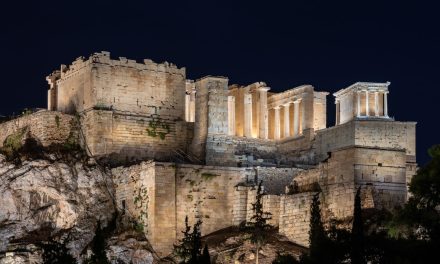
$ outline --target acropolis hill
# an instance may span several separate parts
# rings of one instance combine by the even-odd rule
[[[4,144],[7,138],[23,129],[43,146],[75,140],[91,156],[104,163],[126,165],[111,169],[118,208],[122,214],[130,213],[142,222],[149,240],[160,255],[167,255],[183,230],[185,215],[193,224],[196,218],[203,218],[202,233],[206,234],[250,220],[256,192],[255,185],[262,180],[264,188],[264,210],[272,213],[271,224],[290,240],[307,247],[311,198],[320,190],[322,209],[325,219],[347,219],[352,216],[355,192],[361,186],[363,208],[392,209],[396,206],[403,205],[407,198],[407,184],[416,171],[415,142],[416,123],[395,121],[389,114],[388,101],[390,83],[358,82],[333,94],[336,108],[336,125],[328,126],[326,119],[327,91],[318,91],[311,85],[302,85],[275,94],[265,82],[260,81],[247,85],[229,84],[227,77],[208,76],[195,80],[186,79],[186,70],[168,62],[156,63],[147,59],[140,63],[126,58],[112,59],[109,52],[99,52],[87,58],[79,57],[70,66],[63,65],[46,78],[49,84],[47,109],[0,124],[0,145]]]

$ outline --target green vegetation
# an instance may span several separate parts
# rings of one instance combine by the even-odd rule
[[[202,179],[206,180],[207,181],[212,179],[218,176],[219,176],[221,175],[205,172],[201,174]]]
[[[133,202],[135,206],[135,208],[139,213],[139,215],[135,224],[135,228],[138,232],[142,232],[145,230],[145,226],[147,222],[148,216],[148,203],[149,201],[148,192],[147,188],[143,185],[141,185],[141,187],[134,192],[134,198]]]
[[[186,179],[186,183],[187,181],[190,185],[192,187],[196,185],[196,182],[194,180]]]
[[[208,247],[206,244],[202,252],[201,229],[202,222],[200,219],[195,223],[193,227],[193,231],[191,233],[191,228],[188,224],[188,216],[185,217],[185,228],[183,232],[183,239],[179,240],[177,245],[174,245],[174,253],[179,259],[181,264],[211,264],[210,259]]]
[[[23,147],[23,141],[28,128],[24,127],[10,135],[6,137],[6,138],[1,149],[1,152],[4,153],[7,159],[10,160],[16,159],[18,155],[18,151]]]
[[[319,198],[317,194],[314,198],[311,207],[310,240],[310,252],[301,257],[301,263],[402,263],[433,263],[432,260],[437,258],[437,252],[440,246],[440,145],[435,145],[429,151],[432,160],[423,167],[418,170],[417,174],[413,177],[409,186],[411,196],[403,208],[397,208],[395,212],[379,211],[369,212],[361,209],[361,187],[357,191],[355,196],[353,220],[351,232],[337,228],[333,225],[325,230],[323,226],[319,209]],[[365,217],[368,212],[371,217]]]
[[[202,255],[200,258],[199,264],[200,263],[207,264],[211,264],[210,256],[207,244],[205,244],[205,246],[203,250]]]
[[[319,192],[314,195],[311,206],[309,238],[309,253],[302,256],[301,259],[301,263],[335,263],[333,260],[334,256],[332,250],[332,244],[328,234],[325,229],[322,221],[320,207],[320,202],[319,197],[320,193]]]
[[[271,213],[263,211],[262,196],[263,198],[262,184],[262,180],[258,185],[256,197],[256,202],[252,204],[254,214],[251,218],[251,221],[246,224],[243,229],[248,235],[248,238],[255,247],[256,251],[256,264],[260,263],[259,262],[259,252],[261,247],[266,241],[268,237],[268,231],[271,231],[274,227],[267,223],[271,218]]]
[[[155,137],[159,136],[160,139],[163,140],[165,139],[166,135],[170,133],[170,126],[160,118],[159,117],[157,118],[153,118],[153,119],[149,121],[149,128],[146,129],[148,136],[155,138]]]
[[[354,205],[354,209],[353,222],[351,236],[351,250],[350,255],[352,264],[362,264],[366,263],[365,259],[364,238],[364,225],[362,217],[361,198],[360,196],[361,188],[359,187],[356,193]]]

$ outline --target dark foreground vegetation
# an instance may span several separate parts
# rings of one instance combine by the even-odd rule
[[[338,229],[334,226],[324,228],[321,218],[319,207],[319,195],[315,195],[311,208],[310,241],[311,245],[308,254],[304,254],[297,263],[351,263],[355,264],[366,263],[437,263],[438,250],[440,249],[440,145],[435,145],[428,151],[432,159],[423,167],[419,169],[409,185],[411,196],[403,208],[396,208],[394,212],[381,211],[372,213],[361,209],[360,188],[355,196],[354,212],[351,230]],[[295,263],[291,260],[283,262],[281,261],[273,263]]]

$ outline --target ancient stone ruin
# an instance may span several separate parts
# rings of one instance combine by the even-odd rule
[[[317,192],[321,192],[322,209],[326,219],[346,219],[352,216],[355,191],[362,186],[363,208],[394,208],[407,200],[407,184],[416,171],[415,144],[415,122],[400,122],[389,116],[388,105],[389,83],[358,82],[335,93],[336,124],[328,128],[326,120],[326,92],[318,91],[311,85],[303,85],[278,93],[273,93],[265,82],[256,82],[247,86],[229,85],[227,77],[207,76],[194,81],[187,79],[185,70],[167,62],[157,63],[146,59],[141,63],[125,58],[111,59],[109,52],[99,52],[87,58],[79,57],[70,66],[63,65],[46,78],[49,84],[47,109],[0,124],[0,146],[11,135],[25,128],[41,145],[46,146],[75,138],[87,152],[98,160],[123,165],[112,170],[116,201],[121,212],[133,215],[141,222],[152,245],[162,255],[168,254],[181,233],[186,215],[193,223],[198,217],[203,219],[202,233],[208,234],[217,230],[242,223],[250,219],[257,183],[262,180],[265,192],[264,210],[272,213],[272,224],[291,241],[307,246],[311,199]]]

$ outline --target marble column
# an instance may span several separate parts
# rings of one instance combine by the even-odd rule
[[[278,106],[274,107],[274,109],[275,113],[274,114],[274,127],[275,125],[274,134],[274,138],[276,139],[280,139],[280,108],[281,107]]]
[[[299,109],[300,100],[298,99],[294,101],[294,127],[293,125],[294,132],[294,136],[298,136],[299,134],[299,126],[300,122],[299,117]]]
[[[388,92],[384,92],[384,115],[385,117],[389,117],[388,114],[388,105],[387,96]]]
[[[309,88],[304,92],[302,93],[301,98],[301,109],[302,109],[301,113],[302,117],[301,116],[300,123],[301,123],[300,127],[302,131],[309,129],[313,129],[314,127],[314,93],[313,88]]]
[[[339,101],[335,101],[336,109],[336,120],[335,125],[339,125],[340,123],[340,103]]]
[[[375,115],[376,117],[379,116],[379,92],[377,91],[376,90],[374,94],[375,96]]]
[[[185,96],[185,121],[190,122],[190,94],[186,93]]]
[[[235,134],[235,97],[233,96],[228,96],[228,135],[234,136]]]
[[[357,94],[357,117],[360,117],[361,115],[361,93],[358,89]]]
[[[289,103],[283,104],[284,110],[284,138],[289,137],[290,135],[290,102]]]
[[[252,94],[244,94],[244,136],[250,138],[252,137]]]
[[[196,90],[195,88],[191,91],[190,95],[190,99],[189,116],[189,122],[195,122],[195,108],[196,94]]]
[[[366,95],[366,116],[369,116],[369,91],[367,90],[365,91]]]
[[[258,88],[259,94],[259,136],[261,139],[268,139],[268,118],[267,97],[267,91],[271,88],[267,87],[260,87]]]

